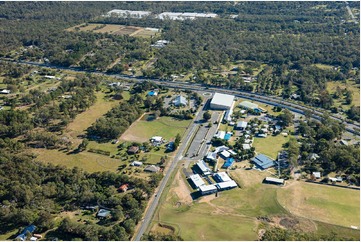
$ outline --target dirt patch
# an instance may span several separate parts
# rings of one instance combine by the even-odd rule
[[[178,206],[179,206],[183,204],[191,204],[192,202],[193,201],[188,187],[181,175],[179,171],[178,171],[175,177],[175,183],[178,185],[173,188],[170,191],[176,194],[179,200],[178,201],[176,205],[178,204]]]
[[[216,195],[214,194],[210,194],[212,195],[203,196],[199,201],[199,203],[211,203],[209,202],[213,200],[216,199]]]
[[[285,229],[292,229],[301,232],[309,233],[314,232],[317,230],[317,226],[312,220],[300,217],[294,216],[276,216],[271,218],[269,225],[281,227]]]

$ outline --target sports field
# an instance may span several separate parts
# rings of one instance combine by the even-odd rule
[[[177,120],[171,117],[161,117],[155,120],[149,121],[141,119],[132,124],[121,137],[120,139],[125,141],[129,141],[144,142],[149,141],[150,138],[154,136],[160,136],[167,140],[174,139],[178,133],[182,136],[192,120]]]

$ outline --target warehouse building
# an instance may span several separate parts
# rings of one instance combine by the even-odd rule
[[[251,159],[255,164],[257,167],[263,170],[271,167],[274,166],[274,160],[273,160],[266,156],[262,154],[260,154],[258,155],[252,159]]]
[[[215,93],[211,101],[210,106],[211,109],[222,110],[228,110],[232,108],[234,102],[234,98],[236,98],[232,95],[223,94],[219,93]]]

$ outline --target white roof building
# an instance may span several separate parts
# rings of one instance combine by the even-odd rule
[[[186,106],[188,103],[187,99],[184,97],[180,95],[178,96],[173,100],[173,104],[176,106],[182,106],[180,105]]]
[[[221,182],[216,184],[217,188],[220,190],[224,190],[233,188],[237,187],[237,185],[235,181],[233,180],[229,180],[231,181]]]
[[[229,152],[225,150],[221,152],[220,155],[221,156],[223,157],[221,158],[227,159],[225,158],[229,158],[231,154],[229,153],[231,152]]]
[[[238,129],[242,129],[240,130],[246,129],[246,128],[248,124],[248,122],[244,121],[241,121],[237,122],[237,124],[236,128]]]
[[[226,132],[224,131],[218,131],[217,134],[214,135],[214,137],[222,139],[224,139],[224,138],[226,134]]]
[[[199,189],[200,190],[202,195],[210,194],[213,193],[217,192],[217,188],[216,185],[202,185],[204,186],[200,186]]]
[[[251,145],[249,144],[242,144],[243,150],[247,150],[251,149]]]
[[[316,179],[322,178],[321,177],[321,172],[313,172],[312,174],[314,175]]]
[[[284,179],[275,178],[271,177],[267,177],[263,180],[267,183],[280,184],[284,185],[282,184],[284,184]]]
[[[232,95],[223,94],[219,93],[215,93],[211,101],[210,106],[212,109],[227,110],[231,109],[232,105],[233,107],[234,98],[236,98]]]
[[[164,139],[160,136],[155,136],[150,139],[152,142],[162,142],[163,140]]]
[[[223,145],[223,146],[216,147],[215,152],[216,153],[217,153],[221,152],[225,150],[229,150],[229,148],[228,147]]]
[[[199,174],[192,174],[194,175],[190,175],[190,177],[189,177],[197,188],[203,185],[205,185],[205,183],[202,179]]]
[[[201,160],[197,163],[196,164],[202,172],[204,175],[208,175],[211,174],[211,170],[206,164],[203,160]]]
[[[10,90],[4,89],[1,91],[0,92],[2,94],[9,94],[12,92]]]
[[[114,15],[118,17],[119,17],[128,18],[126,17],[135,18],[142,18],[147,16],[151,14],[151,12],[147,11],[140,11],[124,10],[114,9],[110,11],[109,11],[106,16],[109,16],[107,17]]]
[[[130,164],[133,166],[141,166],[144,164],[142,162],[138,161],[134,161]]]
[[[225,172],[217,172],[219,173],[215,173],[214,176],[217,181],[221,182],[225,182],[233,180],[228,176],[229,175]]]
[[[217,159],[217,152],[208,152],[206,158],[206,159],[214,161],[218,160]]]

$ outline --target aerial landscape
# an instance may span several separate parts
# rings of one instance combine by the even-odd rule
[[[100,241],[257,241],[360,241],[360,1],[229,1],[215,2],[175,1],[126,1],[82,2],[60,1],[16,2],[4,1],[0,6],[0,241],[68,241],[77,240]]]

